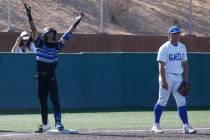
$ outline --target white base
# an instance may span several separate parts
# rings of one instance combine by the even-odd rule
[[[67,134],[78,134],[79,133],[78,130],[69,130],[65,129],[61,131],[60,131],[56,129],[51,129],[49,130],[45,133],[53,134],[54,133]]]

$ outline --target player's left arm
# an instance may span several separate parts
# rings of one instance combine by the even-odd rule
[[[78,16],[76,16],[75,20],[72,26],[70,26],[70,27],[64,34],[61,38],[62,43],[64,44],[68,41],[69,41],[72,35],[72,31],[73,33],[74,31],[79,24],[83,17],[84,17],[84,13],[82,12],[80,12]]]
[[[185,46],[184,45],[183,56],[182,64],[183,70],[183,80],[188,82],[189,78],[188,79],[189,73],[189,68],[188,61],[187,50]]]
[[[189,66],[187,61],[183,61],[182,63],[183,69],[183,77],[184,81],[187,81],[187,83],[189,79],[188,75],[189,77]]]

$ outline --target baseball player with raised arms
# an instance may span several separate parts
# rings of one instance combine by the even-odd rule
[[[169,28],[169,41],[168,41],[162,45],[159,49],[157,59],[159,66],[159,97],[157,102],[154,107],[154,123],[152,129],[153,132],[157,133],[161,133],[163,132],[160,127],[160,120],[163,110],[167,103],[170,95],[172,92],[175,99],[176,100],[178,113],[183,125],[183,133],[188,134],[195,134],[196,130],[191,127],[188,121],[188,118],[186,104],[186,98],[179,93],[178,89],[180,85],[183,81],[188,81],[188,70],[187,53],[185,45],[179,42],[181,30],[178,26],[173,26]]]
[[[38,95],[40,103],[42,122],[37,131],[35,132],[40,133],[41,133],[46,131],[50,129],[50,127],[48,121],[48,108],[47,104],[48,96],[48,94],[53,104],[55,123],[55,127],[60,131],[64,130],[64,127],[61,121],[61,109],[60,105],[58,89],[56,77],[56,70],[58,59],[58,54],[59,52],[64,46],[72,37],[72,33],[76,28],[84,15],[83,11],[75,18],[75,22],[73,24],[63,35],[60,39],[57,39],[57,32],[55,29],[51,28],[46,28],[43,30],[41,35],[39,35],[39,33],[33,21],[32,15],[31,12],[31,7],[26,4],[24,4],[27,14],[31,30],[32,30],[32,37],[34,41],[35,47],[37,48],[36,55],[37,71],[38,77],[37,75],[38,87]]]

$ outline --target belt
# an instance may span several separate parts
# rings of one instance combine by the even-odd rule
[[[181,74],[172,73],[168,73],[176,76],[181,75]]]
[[[39,77],[47,77],[45,76],[49,77],[47,76],[54,77],[54,72],[36,72],[33,77],[35,79],[37,79]]]
[[[37,75],[42,76],[48,76],[53,73],[51,72],[37,72]]]

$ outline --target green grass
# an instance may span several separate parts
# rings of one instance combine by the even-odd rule
[[[110,128],[115,129],[119,128],[134,129],[149,129],[153,122],[153,111],[142,111],[134,110],[132,111],[118,110],[116,111],[106,111],[96,112],[92,111],[86,112],[67,112],[63,113],[63,122],[66,128],[79,129],[87,129],[106,128]],[[32,131],[36,129],[41,120],[40,114],[32,112],[28,112],[24,114],[24,112],[14,113],[7,113],[3,112],[0,116],[0,131]],[[188,112],[189,116],[189,120],[194,127],[210,127],[210,110],[192,110]],[[181,128],[181,123],[176,111],[164,111],[162,118],[162,128]],[[49,113],[49,119],[51,126],[54,126],[54,122],[53,115]]]

